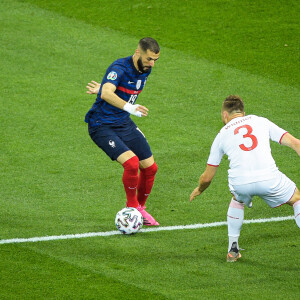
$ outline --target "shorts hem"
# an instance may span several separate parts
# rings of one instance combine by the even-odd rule
[[[292,195],[289,200],[283,203],[273,207],[273,208],[277,208],[283,205],[288,203],[292,198],[296,190],[296,186]]]

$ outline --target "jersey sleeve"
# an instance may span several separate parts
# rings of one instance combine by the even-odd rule
[[[125,71],[119,66],[115,65],[113,65],[108,68],[104,77],[102,81],[102,86],[106,83],[111,83],[117,87],[121,81]]]
[[[210,154],[208,159],[207,164],[211,166],[219,166],[220,163],[224,154],[220,146],[220,132],[216,137],[211,147]]]
[[[281,138],[282,140],[283,135],[287,133],[287,131],[281,128],[269,120],[268,119],[264,119],[267,121],[269,129],[270,139],[275,142],[280,143],[281,143]]]

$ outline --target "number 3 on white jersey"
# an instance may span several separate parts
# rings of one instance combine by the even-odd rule
[[[257,137],[251,134],[253,130],[251,126],[249,125],[242,125],[244,126],[237,127],[234,131],[234,135],[238,134],[240,129],[242,128],[246,128],[247,129],[247,133],[243,135],[243,138],[250,138],[252,141],[252,145],[250,147],[246,147],[244,144],[240,144],[239,147],[244,151],[250,151],[256,148],[258,144]]]

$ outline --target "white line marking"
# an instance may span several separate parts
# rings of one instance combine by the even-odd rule
[[[109,231],[107,232],[96,232],[80,234],[74,234],[55,236],[36,237],[30,238],[16,238],[12,239],[0,240],[0,244],[26,243],[27,242],[37,242],[57,240],[73,239],[93,237],[100,236],[109,236],[122,234],[118,231]],[[185,225],[174,226],[158,227],[153,228],[141,229],[141,232],[150,232],[167,231],[189,229],[193,229],[213,227],[223,226],[227,225],[227,222],[219,222],[199,224]],[[294,220],[294,216],[287,216],[285,217],[276,217],[265,219],[258,219],[244,220],[243,224],[259,223],[274,222],[290,220]]]

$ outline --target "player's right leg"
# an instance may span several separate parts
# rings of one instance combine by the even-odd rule
[[[127,201],[126,203],[127,207],[133,207],[137,208],[139,204],[137,200],[136,190],[138,183],[139,160],[137,157],[128,147],[119,136],[116,131],[108,126],[100,126],[96,128],[89,128],[89,133],[92,139],[98,147],[104,151],[111,159],[111,160],[115,160],[122,164],[124,171],[122,179],[126,195]]]
[[[127,151],[119,156],[117,159],[118,162],[122,164],[124,168],[123,179],[124,188],[126,193],[127,201],[127,207],[134,207],[139,210],[143,217],[143,224],[147,226],[156,226],[160,224],[146,211],[145,202],[142,205],[139,201],[136,192],[137,188],[141,189],[141,176],[138,175],[139,165],[140,165],[138,157],[131,151]],[[153,181],[151,187],[148,193],[150,194],[151,189],[153,184]],[[154,182],[154,177],[153,180]]]
[[[127,207],[131,207],[138,208],[139,204],[138,200],[137,199],[137,194],[136,194],[139,177],[138,173],[139,169],[139,160],[137,156],[130,150],[125,152],[118,156],[117,161],[123,166],[124,170],[122,179],[126,195],[127,200],[126,205]]]
[[[287,203],[288,204],[292,206],[293,206],[295,219],[297,225],[300,229],[300,192],[298,188],[296,186],[296,189],[292,197]]]
[[[260,182],[259,185],[261,185],[262,191],[262,195],[258,194],[270,207],[278,207],[284,204],[287,204],[293,206],[296,224],[300,229],[300,193],[298,188],[297,188],[295,183],[284,174],[282,172],[278,172],[278,175],[274,179],[267,181]]]

